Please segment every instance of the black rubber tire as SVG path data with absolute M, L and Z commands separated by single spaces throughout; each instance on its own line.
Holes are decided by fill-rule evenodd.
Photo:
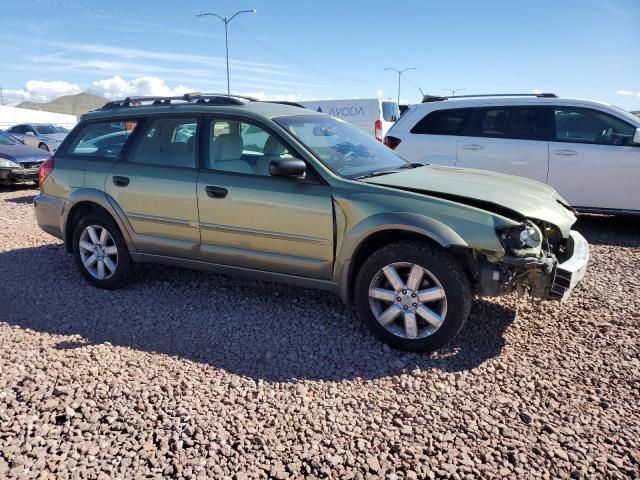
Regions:
M 77 267 L 88 282 L 95 287 L 110 290 L 117 289 L 127 284 L 133 276 L 134 270 L 127 246 L 117 225 L 109 216 L 97 213 L 91 213 L 81 219 L 76 225 L 73 232 L 73 256 Z M 118 264 L 115 273 L 107 279 L 101 280 L 94 277 L 87 271 L 83 264 L 79 250 L 79 242 L 82 231 L 89 225 L 98 225 L 108 230 L 115 242 L 118 252 Z
M 394 348 L 407 351 L 423 353 L 435 350 L 444 346 L 454 338 L 462 328 L 468 317 L 470 311 L 472 294 L 468 278 L 458 262 L 444 249 L 421 241 L 400 241 L 386 246 L 372 254 L 363 264 L 357 274 L 354 293 L 354 300 L 358 316 L 371 330 L 380 339 Z M 447 298 L 447 312 L 442 326 L 430 336 L 415 340 L 399 337 L 386 330 L 376 319 L 369 304 L 369 286 L 376 273 L 386 266 L 398 262 L 408 262 L 422 266 L 434 275 L 442 285 Z
M 48 146 L 46 144 L 42 143 L 38 145 L 38 148 L 45 151 L 50 152 L 50 150 Z

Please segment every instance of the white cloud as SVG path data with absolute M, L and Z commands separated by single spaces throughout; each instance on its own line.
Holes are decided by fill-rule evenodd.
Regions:
M 25 101 L 46 102 L 63 95 L 79 94 L 82 90 L 79 85 L 63 81 L 51 81 L 31 80 L 26 83 L 24 87 L 20 89 L 8 89 L 4 91 L 4 95 L 10 103 Z
M 95 44 L 76 44 L 68 42 L 56 42 L 48 42 L 48 46 L 64 49 L 70 52 L 88 53 L 115 56 L 127 59 L 138 59 L 142 58 L 152 60 L 168 61 L 175 63 L 191 63 L 195 64 L 221 67 L 225 67 L 225 58 L 190 54 L 182 52 L 178 53 L 115 47 L 107 45 Z M 230 64 L 231 68 L 257 73 L 268 73 L 273 75 L 296 76 L 295 74 L 286 71 L 288 67 L 283 65 L 231 59 Z
M 118 99 L 130 96 L 177 96 L 194 91 L 194 89 L 183 85 L 179 85 L 172 88 L 166 84 L 164 80 L 157 77 L 149 76 L 142 77 L 130 80 L 126 80 L 117 75 L 111 78 L 95 81 L 90 84 L 88 91 L 105 97 L 109 99 Z
M 617 90 L 616 93 L 617 95 L 626 96 L 630 96 L 634 95 L 634 93 L 633 91 L 623 90 Z
M 378 89 L 376 92 L 376 94 L 378 98 L 382 98 L 384 94 L 384 91 L 382 89 Z
M 538 88 L 533 88 L 532 91 L 532 93 L 537 94 L 541 94 L 542 92 L 543 91 Z

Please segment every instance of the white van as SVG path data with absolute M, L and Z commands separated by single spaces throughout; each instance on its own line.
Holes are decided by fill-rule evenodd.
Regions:
M 297 102 L 306 108 L 319 112 L 344 120 L 361 129 L 367 133 L 373 135 L 378 141 L 382 141 L 387 132 L 400 116 L 400 112 L 398 104 L 393 100 L 374 98 L 376 99 L 355 99 L 312 101 L 303 101 Z

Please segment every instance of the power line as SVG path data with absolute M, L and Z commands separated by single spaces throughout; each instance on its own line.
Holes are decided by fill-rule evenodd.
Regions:
M 334 75 L 326 72 L 321 71 L 297 61 L 280 52 L 257 38 L 251 35 L 236 26 L 235 29 L 249 38 L 258 43 L 267 49 L 286 60 L 292 63 L 308 70 L 319 74 L 325 76 L 340 80 L 344 80 L 352 82 L 358 82 L 362 80 L 357 79 L 352 79 Z
M 405 76 L 404 79 L 411 85 L 419 91 L 422 96 L 423 94 L 421 88 L 419 87 L 411 81 L 409 77 Z
M 70 8 L 77 10 L 81 10 L 106 15 L 129 17 L 141 18 L 159 21 L 176 20 L 186 20 L 192 17 L 180 16 L 163 16 L 124 12 L 120 11 L 96 8 L 64 1 L 50 0 L 33 0 L 38 3 L 55 6 Z
M 90 7 L 70 2 L 54 0 L 33 0 L 37 3 L 86 11 L 99 14 L 126 17 L 131 17 L 159 21 L 173 21 L 177 20 L 186 21 L 186 20 L 193 21 L 193 16 L 163 16 L 134 13 Z M 293 64 L 318 74 L 340 80 L 355 82 L 362 81 L 359 79 L 346 78 L 322 71 L 300 62 L 286 55 L 239 28 L 235 27 L 236 30 L 265 48 Z

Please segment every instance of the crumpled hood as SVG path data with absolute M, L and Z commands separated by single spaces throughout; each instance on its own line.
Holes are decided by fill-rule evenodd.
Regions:
M 9 145 L 0 144 L 0 158 L 4 158 L 17 163 L 30 163 L 43 161 L 50 157 L 51 154 L 41 149 L 21 144 Z
M 364 182 L 416 192 L 478 207 L 517 220 L 524 218 L 536 219 L 551 223 L 559 228 L 567 236 L 571 226 L 577 218 L 564 199 L 552 188 L 542 183 L 516 176 L 481 170 L 431 165 L 418 168 L 403 170 L 396 173 L 370 178 L 363 179 Z

